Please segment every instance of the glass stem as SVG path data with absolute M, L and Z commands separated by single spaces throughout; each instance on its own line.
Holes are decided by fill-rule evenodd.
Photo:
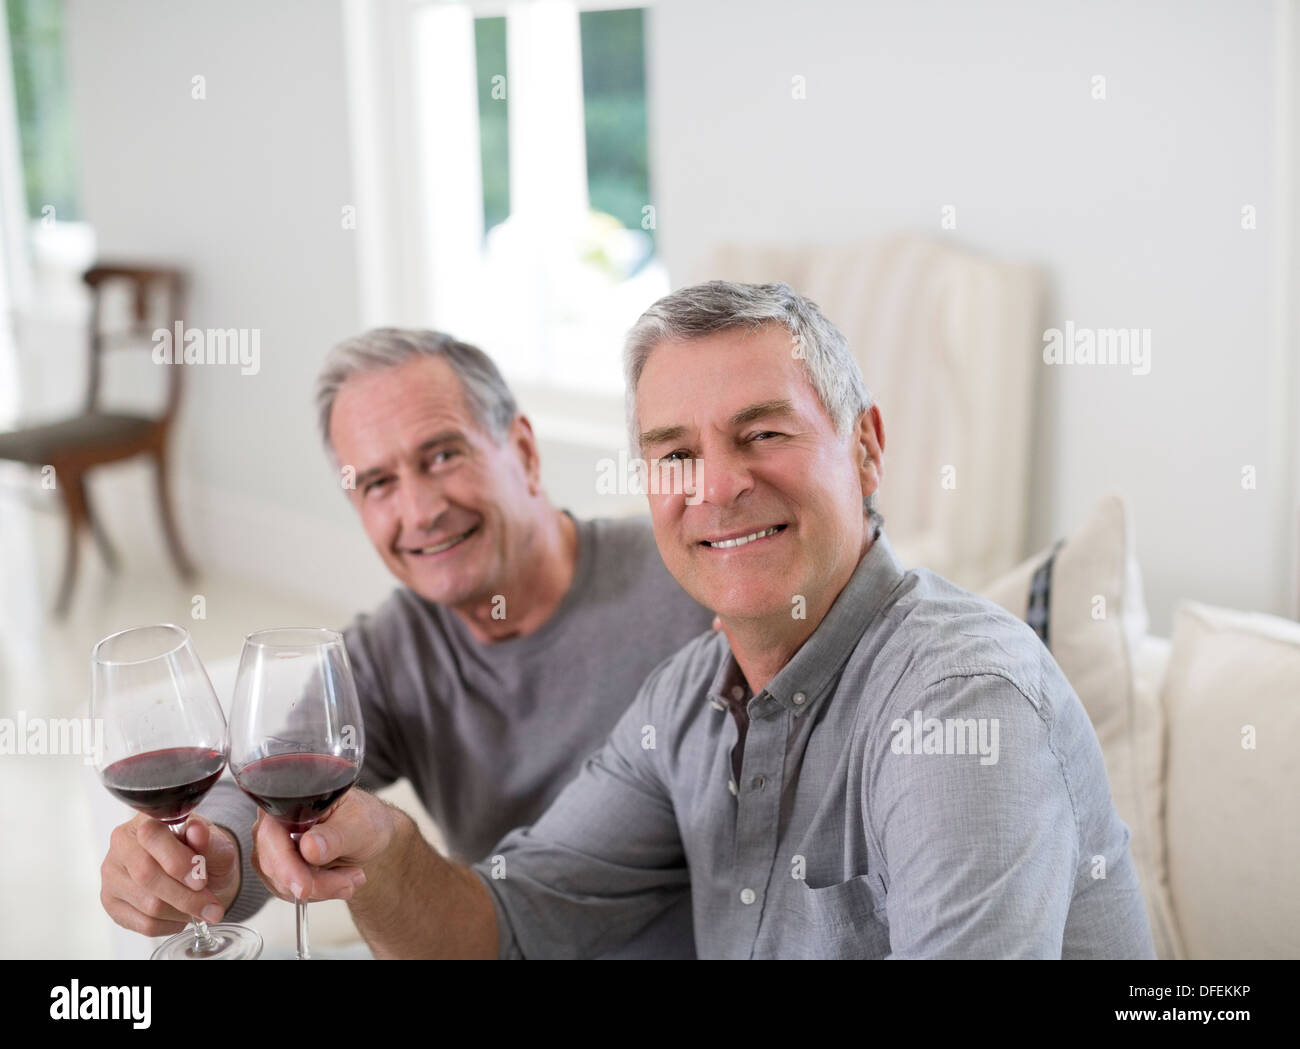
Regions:
M 307 909 L 307 900 L 300 898 L 295 901 L 297 955 L 299 960 L 311 960 L 309 943 Z M 297 846 L 302 836 L 302 832 L 290 833 L 291 838 Z
M 195 939 L 190 953 L 198 955 L 214 952 L 220 948 L 220 943 L 211 933 L 206 922 L 197 916 L 191 915 L 190 920 Z M 168 825 L 173 832 L 181 842 L 185 844 L 185 831 L 188 819 L 176 823 L 172 823 Z
M 303 960 L 310 960 L 308 936 L 307 901 L 301 899 L 296 902 L 296 930 L 298 959 Z

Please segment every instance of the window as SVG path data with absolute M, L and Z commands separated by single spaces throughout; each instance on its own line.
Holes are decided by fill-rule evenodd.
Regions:
M 62 43 L 62 3 L 58 0 L 6 0 L 14 94 L 18 121 L 27 212 L 32 219 L 67 221 L 78 218 L 73 130 Z
M 508 93 L 505 89 L 504 75 L 507 68 L 506 21 L 504 17 L 475 18 L 476 75 L 484 217 L 484 228 L 491 230 L 509 216 L 509 174 Z
M 616 218 L 625 229 L 642 230 L 649 190 L 645 72 L 644 10 L 638 9 L 587 11 L 580 15 L 588 187 L 592 210 Z M 653 226 L 645 238 L 647 251 L 653 251 Z
M 597 7 L 565 0 L 538 0 L 491 10 L 483 4 L 429 4 L 417 9 L 414 52 L 425 258 L 430 323 L 482 346 L 502 367 L 510 380 L 597 394 L 621 393 L 621 338 L 642 310 L 670 289 L 667 274 L 655 255 L 655 215 L 650 196 L 645 74 L 645 9 Z

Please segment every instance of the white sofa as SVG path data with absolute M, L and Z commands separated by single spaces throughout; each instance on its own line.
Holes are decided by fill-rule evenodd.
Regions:
M 1267 615 L 1237 612 L 1188 603 L 1179 610 L 1171 644 L 1144 645 L 1139 660 L 1139 685 L 1158 693 L 1165 722 L 1164 771 L 1161 783 L 1163 846 L 1178 958 L 1300 958 L 1300 764 L 1295 755 L 1300 736 L 1300 622 Z
M 1149 636 L 1132 534 L 1121 500 L 1109 496 L 1074 534 L 988 585 L 983 592 L 1024 619 L 1032 580 L 1052 559 L 1049 646 L 1088 711 L 1101 744 L 1117 810 L 1132 832 L 1131 847 L 1143 886 L 1157 952 L 1162 959 L 1300 958 L 1300 823 L 1294 811 L 1300 792 L 1300 764 L 1294 754 L 1300 735 L 1300 623 L 1266 615 L 1222 610 L 1188 602 L 1179 607 L 1171 640 Z

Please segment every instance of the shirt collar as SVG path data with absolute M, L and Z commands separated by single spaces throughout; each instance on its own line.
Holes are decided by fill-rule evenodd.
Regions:
M 892 591 L 903 577 L 904 571 L 882 531 L 866 553 L 822 620 L 792 658 L 755 698 L 749 710 L 752 717 L 765 717 L 785 708 L 798 716 L 815 707 L 822 699 Z M 708 694 L 715 708 L 735 698 L 734 689 L 739 688 L 748 694 L 742 673 L 728 645 L 727 656 L 713 678 Z

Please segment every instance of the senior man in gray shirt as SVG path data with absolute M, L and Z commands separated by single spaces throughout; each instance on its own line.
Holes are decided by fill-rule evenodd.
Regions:
M 466 863 L 485 859 L 507 831 L 538 818 L 618 721 L 652 667 L 711 625 L 712 617 L 668 575 L 645 519 L 579 520 L 551 505 L 540 483 L 540 458 L 530 426 L 492 361 L 476 348 L 437 332 L 379 329 L 346 341 L 333 350 L 321 373 L 317 396 L 322 436 L 374 548 L 401 585 L 373 614 L 362 614 L 343 632 L 364 715 L 368 751 L 359 784 L 370 791 L 407 776 L 441 832 L 453 859 Z M 162 824 L 139 815 L 115 830 L 102 870 L 102 903 L 115 922 L 149 936 L 177 932 L 190 914 L 241 921 L 259 909 L 270 895 L 258 874 L 252 836 L 257 807 L 227 778 L 205 799 L 183 845 Z M 694 957 L 690 904 L 684 899 L 610 956 L 677 958 Z M 274 889 L 286 898 L 348 895 L 360 879 L 358 870 L 304 870 Z M 195 853 L 207 855 L 207 885 L 190 877 Z
M 513 831 L 497 846 L 498 862 L 463 868 L 436 856 L 402 814 L 357 791 L 302 840 L 314 861 L 361 865 L 369 879 L 350 902 L 359 927 L 378 954 L 513 957 L 592 956 L 625 942 L 690 892 L 699 955 L 718 958 L 1154 957 L 1127 829 L 1114 810 L 1099 744 L 1083 707 L 1042 643 L 1024 623 L 926 570 L 903 570 L 890 548 L 872 504 L 883 471 L 884 428 L 842 335 L 806 300 L 785 286 L 712 283 L 675 292 L 650 308 L 628 336 L 627 373 L 631 436 L 646 459 L 688 462 L 680 489 L 649 496 L 654 533 L 665 564 L 689 594 L 719 613 L 724 633 L 699 637 L 656 668 L 605 743 L 536 823 Z M 258 833 L 264 868 L 297 878 L 302 863 L 283 830 L 264 820 Z

